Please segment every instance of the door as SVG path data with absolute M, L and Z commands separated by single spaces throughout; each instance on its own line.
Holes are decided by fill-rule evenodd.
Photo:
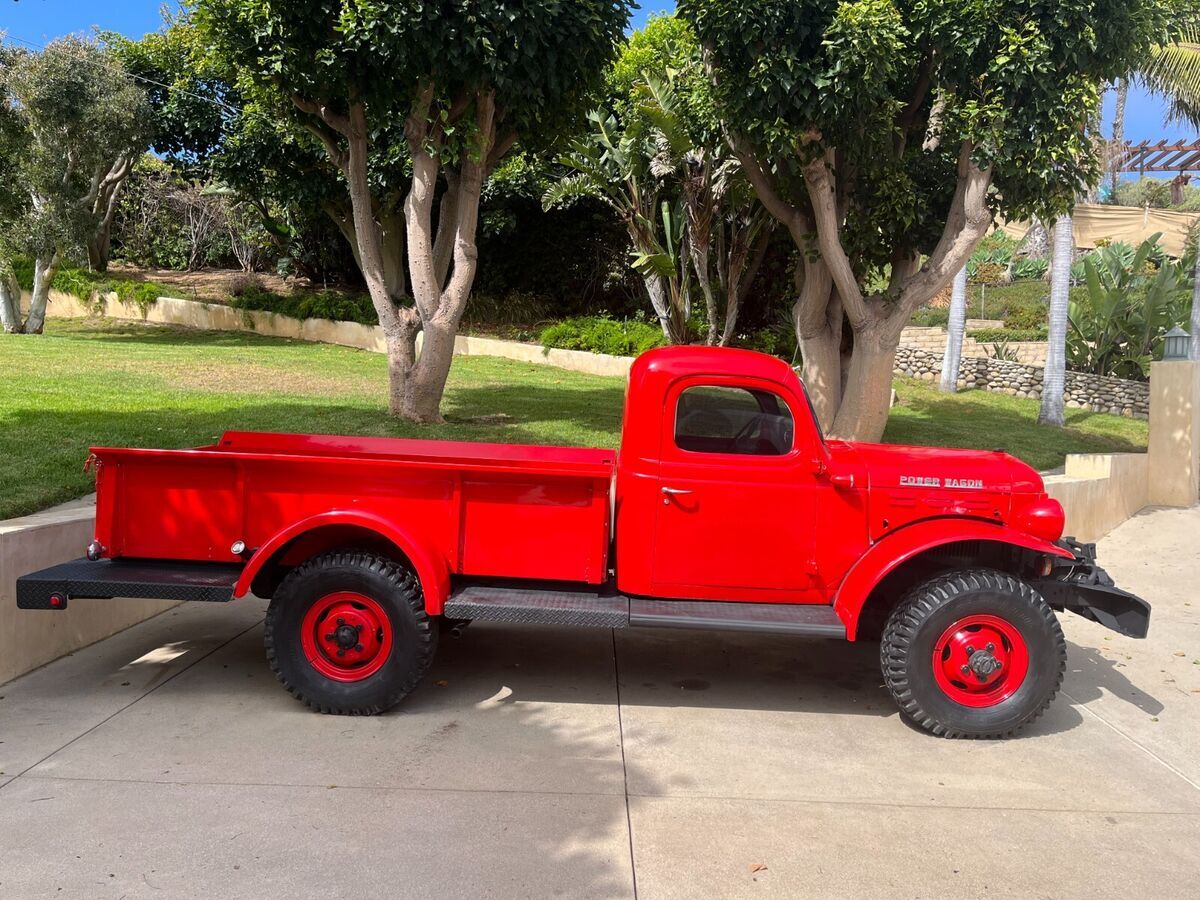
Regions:
M 773 385 L 744 379 L 707 377 L 680 381 L 667 396 L 660 468 L 652 579 L 656 595 L 682 598 L 768 602 L 822 602 L 813 559 L 817 483 L 810 440 L 819 439 L 796 422 L 807 423 L 807 411 Z

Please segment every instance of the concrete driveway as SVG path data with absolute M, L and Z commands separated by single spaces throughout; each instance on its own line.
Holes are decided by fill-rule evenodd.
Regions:
M 953 742 L 926 737 L 901 723 L 877 673 L 877 647 L 705 633 L 526 629 L 480 624 L 443 643 L 433 675 L 398 711 L 372 720 L 326 717 L 308 712 L 284 693 L 265 667 L 261 645 L 262 604 L 181 607 L 0 688 L 0 896 L 66 896 L 735 897 L 858 896 L 1196 896 L 1200 829 L 1200 599 L 1193 599 L 1200 560 L 1200 511 L 1151 511 L 1127 523 L 1101 545 L 1101 559 L 1123 584 L 1156 604 L 1149 641 L 1126 640 L 1078 618 L 1066 617 L 1070 660 L 1064 695 L 1022 739 L 993 743 Z

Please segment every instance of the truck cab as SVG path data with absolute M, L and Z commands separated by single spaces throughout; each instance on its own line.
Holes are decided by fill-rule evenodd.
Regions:
M 62 611 L 75 601 L 134 596 L 241 603 L 250 594 L 267 599 L 266 646 L 269 663 L 289 692 L 323 713 L 383 713 L 414 688 L 429 668 L 440 632 L 459 633 L 471 622 L 760 631 L 805 638 L 880 639 L 884 679 L 905 716 L 936 735 L 981 737 L 1010 735 L 1040 713 L 1056 692 L 1065 667 L 1065 644 L 1054 611 L 1071 611 L 1130 636 L 1145 636 L 1150 612 L 1145 602 L 1116 588 L 1095 561 L 1094 547 L 1063 538 L 1064 514 L 1035 471 L 1002 451 L 953 450 L 825 440 L 796 371 L 776 357 L 728 348 L 670 347 L 644 353 L 631 367 L 619 450 L 328 436 L 228 432 L 214 445 L 187 450 L 91 448 L 97 475 L 97 527 L 85 558 L 21 577 L 17 600 L 21 608 Z

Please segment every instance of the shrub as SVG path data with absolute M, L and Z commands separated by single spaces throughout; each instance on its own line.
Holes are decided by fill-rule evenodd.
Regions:
M 346 294 L 333 291 L 306 292 L 289 295 L 281 295 L 260 287 L 256 288 L 250 285 L 243 285 L 241 294 L 230 297 L 229 305 L 235 309 L 265 311 L 300 319 L 327 319 L 337 321 L 348 321 L 366 325 L 378 325 L 378 316 L 369 297 L 361 294 Z
M 1014 262 L 1011 269 L 1012 279 L 1017 280 L 1041 280 L 1048 274 L 1049 262 L 1046 258 L 1023 258 Z
M 911 320 L 912 325 L 923 327 L 932 327 L 937 326 L 944 327 L 948 324 L 949 312 L 948 308 L 932 308 L 927 307 L 916 310 Z
M 667 343 L 659 328 L 638 320 L 616 320 L 603 315 L 567 319 L 545 328 L 540 335 L 540 341 L 545 348 L 572 349 L 621 356 L 635 356 L 645 351 Z
M 1170 327 L 1187 322 L 1191 294 L 1185 274 L 1178 265 L 1168 260 L 1158 267 L 1146 268 L 1155 248 L 1155 239 L 1151 238 L 1138 247 L 1131 257 L 1123 251 L 1124 245 L 1114 244 L 1088 255 L 1083 262 L 1087 288 L 1073 291 L 1069 311 L 1070 327 L 1067 340 L 1068 365 L 1074 370 L 1133 379 L 1144 379 L 1148 373 L 1150 361 L 1161 357 L 1163 338 Z
M 502 296 L 489 293 L 473 293 L 468 301 L 463 318 L 465 322 L 474 324 L 511 326 L 518 325 L 529 325 L 548 319 L 553 305 L 544 298 L 525 291 L 512 291 Z
M 253 273 L 241 273 L 230 278 L 227 283 L 229 292 L 232 297 L 239 297 L 252 293 L 266 293 L 268 290 L 262 277 Z
M 1006 328 L 1000 329 L 982 329 L 974 330 L 968 333 L 979 344 L 1041 341 L 1045 341 L 1048 335 L 1046 327 L 1028 329 Z
M 1027 331 L 1040 329 L 1044 330 L 1048 324 L 1048 307 L 1037 301 L 1011 306 L 1004 314 L 1005 328 L 1011 330 Z

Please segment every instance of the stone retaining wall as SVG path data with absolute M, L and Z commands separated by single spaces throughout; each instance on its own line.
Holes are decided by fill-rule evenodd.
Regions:
M 1067 371 L 1064 396 L 1068 408 L 1089 410 L 1144 419 L 1149 417 L 1150 386 L 1146 383 Z M 1023 398 L 1041 399 L 1044 371 L 1042 367 L 988 358 L 968 358 L 964 356 L 960 364 L 959 387 L 976 388 Z M 902 346 L 896 352 L 895 373 L 928 381 L 940 379 L 943 354 Z

